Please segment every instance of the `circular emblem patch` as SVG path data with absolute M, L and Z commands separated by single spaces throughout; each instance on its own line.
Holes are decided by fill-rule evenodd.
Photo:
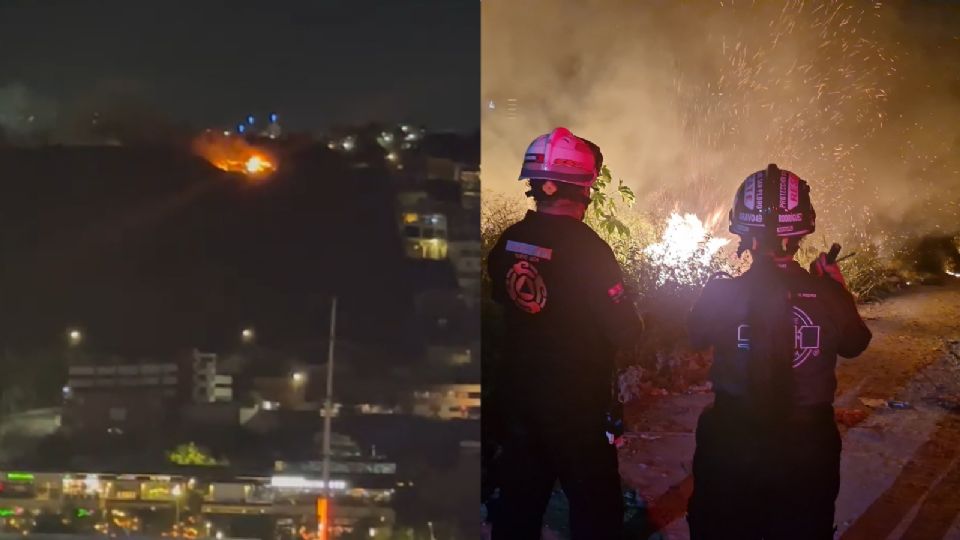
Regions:
M 528 261 L 522 260 L 516 262 L 507 273 L 506 279 L 507 293 L 519 308 L 531 314 L 539 313 L 544 308 L 547 298 L 547 290 L 543 279 L 534 265 Z
M 816 357 L 820 355 L 820 333 L 821 327 L 815 323 L 809 315 L 797 306 L 792 307 L 794 321 L 795 341 L 793 367 L 796 368 L 803 364 L 812 356 Z

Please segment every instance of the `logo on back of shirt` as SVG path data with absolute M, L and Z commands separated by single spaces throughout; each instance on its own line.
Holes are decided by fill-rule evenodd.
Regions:
M 509 296 L 520 309 L 531 314 L 537 314 L 544 308 L 547 298 L 547 290 L 542 276 L 531 262 L 524 260 L 517 260 L 509 270 L 506 277 L 506 286 Z
M 803 364 L 812 356 L 820 356 L 820 337 L 821 327 L 815 324 L 811 317 L 804 310 L 794 305 L 792 309 L 794 324 L 794 355 L 792 366 L 796 368 Z M 737 327 L 737 345 L 739 349 L 749 350 L 751 338 L 750 325 L 742 324 Z
M 815 324 L 811 317 L 804 311 L 798 307 L 794 306 L 793 309 L 795 333 L 795 347 L 793 367 L 798 367 L 808 360 L 812 356 L 819 356 L 820 352 L 820 339 L 821 327 Z

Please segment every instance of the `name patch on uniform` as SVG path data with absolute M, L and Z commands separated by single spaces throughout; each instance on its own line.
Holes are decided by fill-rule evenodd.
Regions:
M 506 251 L 514 253 L 518 253 L 545 260 L 550 260 L 552 256 L 552 249 L 515 241 L 507 240 Z

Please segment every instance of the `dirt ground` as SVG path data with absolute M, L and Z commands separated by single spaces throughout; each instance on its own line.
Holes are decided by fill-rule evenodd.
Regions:
M 960 342 L 960 279 L 942 286 L 915 286 L 877 304 L 862 306 L 861 312 L 875 336 L 868 350 L 857 359 L 841 360 L 838 369 L 839 390 L 836 402 L 844 443 L 841 470 L 841 490 L 837 500 L 837 538 L 845 540 L 923 539 L 960 539 Z M 621 473 L 626 484 L 637 491 L 648 504 L 648 517 L 659 531 L 651 537 L 678 540 L 689 538 L 684 517 L 693 479 L 689 475 L 694 445 L 693 432 L 699 412 L 713 400 L 710 392 L 650 397 L 627 404 L 628 443 L 621 451 Z

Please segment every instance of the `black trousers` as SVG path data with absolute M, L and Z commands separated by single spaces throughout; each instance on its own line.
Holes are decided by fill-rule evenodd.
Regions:
M 623 527 L 623 503 L 616 448 L 609 444 L 604 433 L 602 417 L 595 424 L 567 425 L 544 425 L 533 422 L 511 425 L 505 438 L 499 471 L 501 496 L 493 523 L 492 536 L 494 540 L 540 540 L 545 508 L 558 478 L 570 505 L 570 521 L 573 540 L 621 540 Z
M 693 465 L 694 491 L 689 502 L 688 519 L 692 540 L 736 539 L 741 540 L 816 540 L 833 538 L 835 501 L 839 488 L 841 441 L 830 405 L 807 410 L 789 419 L 772 423 L 757 421 L 736 407 L 723 406 L 719 403 L 704 411 L 699 420 L 696 433 L 696 448 Z

